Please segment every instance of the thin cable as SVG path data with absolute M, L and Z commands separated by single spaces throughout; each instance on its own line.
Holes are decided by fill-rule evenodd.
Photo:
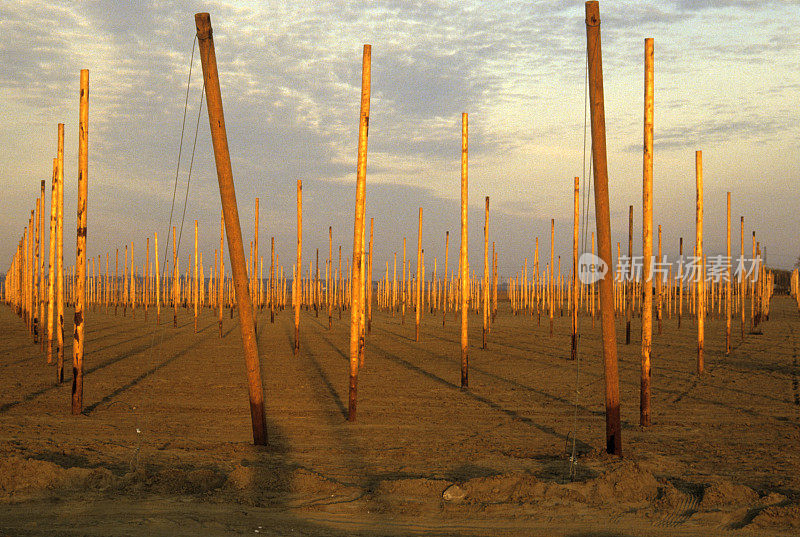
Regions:
M 185 125 L 188 108 L 188 102 L 193 64 L 194 53 L 197 40 L 197 36 L 195 35 L 193 42 L 189 68 L 189 73 L 187 79 L 187 85 L 182 124 L 177 163 L 173 190 L 173 194 L 167 232 L 167 240 L 165 246 L 164 257 L 166 270 L 166 262 L 169 246 L 169 229 L 172 225 L 174 209 L 182 152 L 182 148 L 185 130 Z
M 186 118 L 188 111 L 188 103 L 193 65 L 194 53 L 197 41 L 196 34 L 193 40 L 188 76 L 180 140 L 171 206 L 169 221 L 166 234 L 167 238 L 164 248 L 164 275 L 168 265 L 168 260 L 167 256 L 170 243 L 169 229 L 172 225 L 177 188 L 185 129 Z M 139 440 L 136 451 L 135 458 L 135 463 L 138 464 L 138 458 L 141 448 L 143 436 L 149 429 L 149 413 L 145 412 L 142 415 L 143 425 L 141 431 L 137 426 L 137 436 Z M 147 359 L 152 367 L 153 362 L 153 350 L 155 346 L 157 333 L 159 333 L 159 324 L 155 323 L 151 332 L 151 341 L 147 353 Z M 158 343 L 160 345 L 164 342 L 165 326 L 162 326 Z M 149 390 L 145 389 L 148 401 L 152 401 L 152 394 Z M 163 281 L 161 272 L 155 276 L 159 279 L 159 284 Z
M 592 174 L 592 166 L 589 167 L 589 181 L 586 180 L 586 163 L 588 100 L 588 61 L 585 69 L 584 114 L 583 143 L 583 155 L 582 160 L 584 184 L 584 196 L 583 229 L 582 246 L 581 251 L 585 253 L 588 225 L 589 184 L 591 184 Z M 575 383 L 575 393 L 572 426 L 572 445 L 570 459 L 569 475 L 570 480 L 574 480 L 576 467 L 577 421 L 577 416 L 579 404 L 580 390 L 580 354 L 578 351 L 578 346 L 580 330 L 580 316 L 578 316 L 576 330 L 575 355 L 576 364 Z M 577 297 L 574 297 L 575 305 L 573 306 L 577 308 Z M 577 273 L 573 276 L 577 279 Z
M 205 85 L 202 86 L 196 124 L 193 146 L 190 162 L 190 166 L 188 171 L 184 205 L 180 229 L 176 246 L 176 251 L 179 251 L 188 202 L 188 196 L 191 179 L 191 175 L 193 166 L 199 129 L 199 125 L 203 103 Z

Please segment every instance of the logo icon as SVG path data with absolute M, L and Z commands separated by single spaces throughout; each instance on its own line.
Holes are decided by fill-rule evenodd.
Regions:
M 582 254 L 578 261 L 578 277 L 581 282 L 585 284 L 592 284 L 602 279 L 608 273 L 608 265 L 599 257 L 593 254 L 587 252 Z

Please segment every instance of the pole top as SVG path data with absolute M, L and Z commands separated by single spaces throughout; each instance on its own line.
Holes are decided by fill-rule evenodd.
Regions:
M 600 27 L 599 2 L 596 0 L 590 0 L 585 3 L 586 19 L 586 27 Z
M 212 35 L 212 30 L 209 13 L 205 12 L 195 13 L 195 18 L 197 33 L 197 38 L 200 40 L 209 39 Z

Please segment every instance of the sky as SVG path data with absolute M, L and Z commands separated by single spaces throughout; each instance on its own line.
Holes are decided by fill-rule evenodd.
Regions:
M 194 219 L 198 220 L 207 275 L 219 243 L 220 201 L 205 105 L 199 109 L 202 81 L 193 14 L 202 10 L 211 14 L 231 158 L 246 252 L 253 235 L 254 199 L 260 198 L 260 252 L 268 263 L 270 237 L 275 237 L 279 260 L 291 272 L 296 238 L 296 180 L 303 181 L 303 267 L 320 251 L 321 262 L 328 256 L 328 226 L 346 258 L 352 252 L 362 44 L 372 44 L 372 84 L 367 175 L 367 224 L 374 217 L 374 279 L 379 278 L 406 236 L 410 259 L 415 260 L 419 206 L 423 208 L 422 240 L 428 272 L 435 256 L 442 271 L 446 230 L 451 234 L 449 271 L 456 267 L 460 230 L 460 140 L 462 111 L 469 113 L 469 228 L 471 268 L 482 271 L 484 196 L 490 196 L 489 239 L 497 248 L 501 279 L 514 275 L 528 257 L 531 265 L 537 236 L 542 257 L 549 252 L 550 218 L 555 219 L 556 255 L 571 256 L 573 177 L 580 176 L 585 189 L 590 141 L 584 139 L 586 40 L 583 1 L 469 2 L 417 1 L 351 2 L 115 2 L 46 0 L 3 2 L 0 11 L 0 109 L 0 179 L 5 188 L 0 204 L 0 273 L 7 268 L 45 178 L 48 201 L 58 122 L 65 122 L 65 260 L 73 265 L 75 248 L 79 71 L 90 69 L 88 255 L 96 257 L 134 243 L 139 265 L 147 236 L 158 232 L 163 255 L 178 170 L 173 225 L 180 227 L 188 187 L 181 252 L 183 266 L 190 252 Z M 704 151 L 705 253 L 725 254 L 725 195 L 732 192 L 732 254 L 739 256 L 739 216 L 745 216 L 746 256 L 752 231 L 766 248 L 769 266 L 791 268 L 800 253 L 797 186 L 800 181 L 800 44 L 792 25 L 800 16 L 800 1 L 663 0 L 662 2 L 600 2 L 612 234 L 626 251 L 628 206 L 634 205 L 635 253 L 641 251 L 643 76 L 644 38 L 655 40 L 654 224 L 663 226 L 664 254 L 675 257 L 680 236 L 691 250 L 695 233 L 695 150 Z M 178 163 L 185 103 L 187 112 L 180 167 Z M 595 227 L 591 200 L 587 229 Z

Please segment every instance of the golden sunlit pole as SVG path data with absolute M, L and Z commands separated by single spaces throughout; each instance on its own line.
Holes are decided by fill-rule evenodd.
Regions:
M 731 193 L 727 191 L 726 246 L 726 253 L 727 273 L 725 294 L 726 306 L 726 355 L 729 355 L 731 350 L 731 300 L 732 296 L 731 289 L 731 243 L 730 239 L 731 231 Z
M 194 287 L 193 291 L 194 313 L 194 328 L 195 334 L 198 330 L 198 317 L 199 297 L 199 293 L 198 291 L 199 287 L 198 264 L 198 220 L 194 220 Z
M 363 338 L 360 327 L 360 317 L 362 313 L 362 308 L 360 302 L 362 294 L 359 285 L 363 290 L 363 259 L 366 180 L 367 149 L 370 103 L 371 61 L 371 45 L 365 43 L 363 47 L 362 64 L 362 82 L 360 106 L 358 139 L 356 199 L 354 217 L 353 261 L 351 269 L 351 306 L 349 374 L 348 421 L 355 421 L 357 408 L 357 382 L 360 350 L 363 346 Z
M 54 320 L 55 282 L 55 275 L 54 268 L 55 260 L 57 203 L 57 189 L 58 161 L 57 157 L 53 159 L 53 172 L 52 176 L 50 214 L 49 237 L 48 276 L 47 305 L 47 339 L 46 356 L 48 365 L 53 362 L 52 355 L 53 331 Z
M 462 137 L 461 172 L 461 232 L 460 255 L 460 298 L 461 320 L 461 388 L 468 388 L 468 305 L 469 283 L 468 248 L 468 113 L 462 113 Z
M 72 402 L 72 414 L 76 415 L 82 413 L 83 383 L 83 367 L 85 332 L 84 315 L 85 299 L 87 220 L 88 174 L 88 125 L 89 71 L 83 68 L 80 73 L 79 147 L 78 156 L 78 187 L 76 265 L 77 275 L 75 293 L 73 363 Z
M 630 274 L 624 279 L 626 282 L 625 286 L 626 306 L 626 345 L 631 343 L 631 323 L 633 315 L 633 307 L 634 289 L 635 283 Z M 633 228 L 634 224 L 633 211 L 633 205 L 629 205 L 629 225 L 628 229 L 629 233 L 628 248 L 628 261 L 632 270 L 633 266 Z
M 489 277 L 488 248 L 488 233 L 489 201 L 489 196 L 485 196 L 485 213 L 484 236 L 484 252 L 483 261 L 484 267 L 482 287 L 483 317 L 482 346 L 484 350 L 487 348 L 486 339 L 488 324 Z
M 64 342 L 64 309 L 65 291 L 63 245 L 63 182 L 64 132 L 64 124 L 60 123 L 58 127 L 58 146 L 57 155 L 58 163 L 57 180 L 58 190 L 57 195 L 56 240 L 57 244 L 56 281 L 56 309 L 57 367 L 56 375 L 58 384 L 63 382 Z
M 696 151 L 696 246 L 697 250 L 696 255 L 702 268 L 703 263 L 703 184 L 702 161 L 702 151 Z M 697 304 L 698 340 L 697 355 L 697 371 L 699 375 L 704 372 L 704 360 L 703 356 L 704 340 L 705 294 L 705 289 L 704 274 L 701 268 L 701 270 L 696 282 L 698 299 Z
M 652 203 L 653 191 L 653 142 L 654 90 L 653 79 L 654 47 L 652 38 L 646 38 L 645 44 L 644 137 L 643 164 L 643 280 L 642 315 L 640 398 L 640 426 L 649 426 L 651 422 L 650 413 L 650 398 L 651 367 L 650 363 L 652 339 L 652 276 L 653 270 L 652 263 L 653 247 L 652 243 L 653 223 L 653 207 Z
M 295 300 L 294 309 L 294 354 L 298 355 L 300 346 L 299 335 L 300 311 L 300 295 L 302 275 L 302 182 L 299 178 L 297 181 L 297 236 L 296 259 L 296 271 L 293 280 L 293 284 Z
M 418 226 L 418 252 L 416 266 L 416 283 L 414 301 L 415 299 L 415 341 L 419 342 L 420 328 L 420 319 L 422 304 L 421 305 L 422 291 L 421 273 L 422 251 L 421 242 L 423 210 L 421 206 L 419 209 Z
M 580 181 L 579 177 L 574 177 L 574 208 L 573 231 L 573 271 L 572 280 L 572 318 L 571 359 L 575 360 L 577 357 L 577 331 L 578 293 L 579 286 L 578 279 L 579 232 L 580 200 Z
M 161 304 L 161 275 L 159 262 L 158 243 L 158 237 L 157 232 L 154 235 L 154 247 L 155 269 L 155 293 L 157 313 L 157 326 L 160 322 Z

